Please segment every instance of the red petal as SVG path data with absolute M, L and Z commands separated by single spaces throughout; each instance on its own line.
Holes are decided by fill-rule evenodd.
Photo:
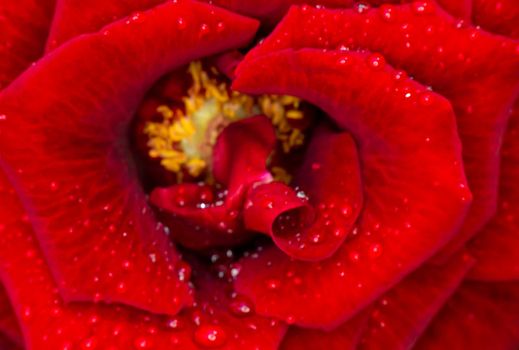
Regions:
M 517 349 L 519 345 L 519 286 L 517 282 L 500 284 L 486 283 L 466 283 L 451 299 L 436 318 L 425 334 L 416 345 L 416 349 L 467 349 L 476 350 L 499 349 Z
M 54 9 L 54 0 L 21 0 L 19 1 L 1 1 L 0 7 L 0 90 L 6 86 L 33 62 L 39 58 L 43 52 L 44 47 Z
M 501 152 L 502 157 L 501 162 L 500 187 L 498 212 L 491 221 L 475 238 L 469 245 L 470 252 L 477 260 L 477 264 L 471 272 L 471 277 L 484 280 L 506 280 L 519 279 L 519 165 L 519 100 L 515 107 L 506 132 Z
M 178 257 L 162 228 L 152 216 L 134 170 L 127 145 L 127 126 L 144 93 L 161 75 L 194 59 L 246 43 L 253 35 L 257 25 L 254 21 L 196 2 L 169 3 L 132 18 L 132 23 L 118 22 L 105 28 L 103 32 L 80 37 L 56 50 L 29 70 L 5 91 L 0 100 L 0 126 L 2 162 L 30 212 L 39 239 L 65 300 L 100 300 L 124 303 L 160 313 L 175 313 L 184 305 L 190 302 L 189 289 L 185 282 L 179 281 L 173 268 Z
M 113 0 L 109 1 L 97 0 L 84 0 L 80 1 L 68 0 L 57 0 L 56 10 L 48 40 L 46 49 L 51 50 L 65 42 L 81 34 L 90 33 L 100 30 L 103 26 L 132 14 L 152 8 L 152 7 L 165 2 L 164 0 Z
M 21 332 L 19 328 L 18 322 L 15 315 L 10 301 L 3 286 L 0 284 L 0 334 L 4 335 L 12 342 L 19 345 L 23 345 L 23 340 Z M 0 228 L 0 233 L 4 229 Z M 1 345 L 0 349 L 4 349 Z
M 19 350 L 24 348 L 21 348 L 13 342 L 7 337 L 0 333 L 0 349 L 5 350 Z
M 131 308 L 118 305 L 96 305 L 92 303 L 63 303 L 43 256 L 31 232 L 30 226 L 24 219 L 23 210 L 13 191 L 3 191 L 0 197 L 1 207 L 10 209 L 0 211 L 0 222 L 5 229 L 0 236 L 0 271 L 23 329 L 27 349 L 85 349 L 96 348 L 105 350 L 126 349 L 174 349 L 199 350 L 202 344 L 225 343 L 225 349 L 237 350 L 258 348 L 265 349 L 277 349 L 286 328 L 283 324 L 259 317 L 253 314 L 233 314 L 232 303 L 238 299 L 231 299 L 225 295 L 228 285 L 215 279 L 202 271 L 194 270 L 194 283 L 200 292 L 197 298 L 198 308 L 185 310 L 179 315 L 173 318 L 141 312 Z M 0 176 L 0 188 L 5 189 L 10 187 L 1 173 Z M 212 342 L 210 337 L 215 330 L 220 332 Z M 135 289 L 144 288 L 142 284 L 127 286 Z M 146 274 L 146 270 L 138 270 L 142 274 Z M 200 326 L 195 325 L 195 321 L 200 322 Z
M 213 167 L 212 171 L 216 181 L 224 185 L 226 191 L 220 196 L 214 194 L 210 186 L 193 184 L 185 184 L 175 185 L 168 188 L 158 188 L 153 191 L 150 198 L 151 202 L 164 211 L 162 219 L 168 226 L 177 229 L 173 233 L 175 240 L 187 247 L 194 249 L 204 249 L 214 247 L 228 247 L 242 242 L 251 236 L 244 231 L 241 214 L 247 191 L 255 182 L 271 181 L 271 176 L 266 167 L 267 159 L 275 147 L 276 140 L 274 130 L 269 120 L 262 115 L 237 121 L 231 124 L 224 129 L 218 138 L 213 151 Z
M 437 313 L 458 287 L 468 270 L 473 264 L 474 260 L 468 256 L 460 254 L 452 259 L 448 264 L 441 266 L 423 266 L 405 279 L 376 303 L 367 329 L 364 333 L 360 345 L 360 349 L 410 349 Z
M 473 7 L 472 18 L 474 22 L 487 30 L 519 39 L 519 26 L 516 24 L 519 23 L 519 3 L 515 0 L 501 0 L 497 1 L 493 0 L 473 0 Z
M 382 53 L 391 64 L 404 69 L 420 81 L 431 86 L 449 99 L 456 113 L 458 128 L 463 144 L 464 163 L 471 190 L 474 195 L 474 202 L 461 231 L 444 251 L 451 254 L 486 223 L 494 213 L 496 205 L 499 155 L 495 150 L 499 149 L 511 107 L 519 87 L 519 52 L 516 42 L 492 35 L 470 27 L 463 27 L 461 22 L 456 22 L 431 3 L 422 7 L 416 5 L 428 2 L 418 2 L 409 6 L 405 5 L 394 7 L 389 13 L 387 8 L 363 12 L 304 9 L 293 9 L 272 35 L 264 44 L 250 54 L 251 59 L 265 52 L 287 48 L 359 48 Z M 302 24 L 314 30 L 302 31 L 293 31 Z
M 384 65 L 377 55 L 307 49 L 297 51 L 287 50 L 265 55 L 255 59 L 245 59 L 237 70 L 235 88 L 251 93 L 270 93 L 294 95 L 313 103 L 329 114 L 339 126 L 350 131 L 358 145 L 363 180 L 365 204 L 353 239 L 343 246 L 332 258 L 321 263 L 307 264 L 290 261 L 274 248 L 260 252 L 257 259 L 244 259 L 243 269 L 237 280 L 237 289 L 253 297 L 260 312 L 278 317 L 292 319 L 299 325 L 328 328 L 336 326 L 373 300 L 434 253 L 458 228 L 470 201 L 461 163 L 460 143 L 457 137 L 454 115 L 448 102 L 410 79 L 402 78 L 396 70 Z M 284 278 L 288 271 L 299 277 L 298 284 Z M 273 279 L 283 283 L 269 283 Z
M 365 311 L 355 316 L 355 317 L 332 331 L 327 332 L 319 330 L 299 328 L 295 327 L 290 328 L 285 337 L 281 346 L 281 350 L 298 350 L 302 349 L 309 350 L 352 350 L 357 349 L 357 344 L 369 318 L 369 312 Z
M 313 134 L 304 163 L 297 173 L 294 183 L 295 187 L 299 190 L 298 194 L 287 186 L 280 183 L 271 183 L 254 188 L 248 196 L 248 204 L 244 212 L 245 226 L 250 229 L 269 234 L 279 248 L 289 255 L 297 259 L 312 261 L 321 260 L 329 257 L 336 252 L 352 229 L 362 206 L 362 197 L 359 164 L 354 141 L 347 132 L 334 132 L 327 128 L 321 127 Z M 300 198 L 301 195 L 309 198 L 309 202 Z

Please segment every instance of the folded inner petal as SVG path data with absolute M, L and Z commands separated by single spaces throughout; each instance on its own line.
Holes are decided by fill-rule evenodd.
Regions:
M 290 256 L 300 260 L 313 261 L 322 260 L 334 254 L 351 232 L 362 207 L 362 197 L 361 178 L 356 147 L 352 137 L 346 132 L 333 131 L 330 127 L 321 126 L 313 133 L 311 142 L 308 146 L 303 163 L 296 171 L 292 185 L 295 190 L 281 183 L 270 183 L 253 188 L 249 194 L 244 212 L 244 221 L 247 228 L 270 235 L 278 247 Z
M 463 227 L 444 252 L 445 257 L 458 249 L 490 219 L 496 208 L 499 167 L 499 153 L 495 151 L 500 148 L 507 120 L 519 86 L 519 56 L 516 42 L 485 32 L 462 21 L 453 19 L 431 2 L 423 1 L 409 5 L 389 6 L 360 13 L 350 10 L 327 10 L 307 8 L 293 8 L 271 36 L 249 54 L 251 58 L 273 50 L 308 47 L 340 50 L 363 49 L 382 54 L 389 64 L 403 70 L 414 78 L 449 99 L 456 113 L 458 130 L 463 144 L 463 161 L 474 200 Z M 292 30 L 302 23 L 313 30 L 306 31 Z M 403 91 L 403 96 L 410 96 L 407 91 Z
M 156 188 L 151 194 L 150 198 L 151 202 L 163 211 L 162 220 L 168 227 L 177 228 L 173 233 L 173 237 L 184 246 L 194 249 L 204 249 L 216 247 L 229 247 L 248 240 L 251 236 L 243 227 L 241 212 L 245 201 L 247 190 L 256 183 L 260 183 L 273 179 L 267 168 L 267 159 L 272 152 L 276 141 L 274 130 L 269 120 L 263 116 L 257 116 L 237 121 L 226 127 L 219 136 L 213 150 L 212 174 L 217 182 L 223 186 L 220 190 L 215 190 L 213 186 L 203 184 L 187 183 L 180 184 L 165 188 Z
M 355 230 L 355 236 L 340 248 L 334 256 L 319 263 L 308 264 L 294 261 L 285 257 L 275 248 L 262 249 L 256 258 L 246 258 L 241 261 L 243 267 L 236 281 L 237 289 L 253 298 L 259 312 L 293 321 L 297 324 L 311 327 L 332 328 L 350 317 L 396 283 L 430 256 L 457 231 L 472 198 L 466 183 L 461 160 L 461 151 L 453 112 L 449 102 L 384 63 L 380 55 L 364 52 L 326 51 L 314 49 L 288 50 L 270 53 L 244 60 L 238 68 L 234 88 L 249 93 L 287 93 L 304 99 L 321 108 L 342 128 L 349 131 L 357 143 L 364 191 L 364 205 Z M 286 279 L 286 273 L 299 278 Z

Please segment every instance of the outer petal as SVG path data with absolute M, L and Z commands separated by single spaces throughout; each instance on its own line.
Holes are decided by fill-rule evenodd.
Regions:
M 466 273 L 473 264 L 474 260 L 467 255 L 460 254 L 443 266 L 424 266 L 417 270 L 375 303 L 368 326 L 360 342 L 360 349 L 410 349 L 445 303 L 460 285 Z
M 260 312 L 294 321 L 299 325 L 328 328 L 336 326 L 373 300 L 428 258 L 457 230 L 470 201 L 461 163 L 460 147 L 453 114 L 448 102 L 409 79 L 402 78 L 399 73 L 380 61 L 379 56 L 360 53 L 303 49 L 298 51 L 286 50 L 264 55 L 256 59 L 245 59 L 238 69 L 234 88 L 250 93 L 267 93 L 288 94 L 300 97 L 316 105 L 329 114 L 340 127 L 349 130 L 358 144 L 365 195 L 365 204 L 354 237 L 331 258 L 321 263 L 307 264 L 291 261 L 274 249 L 265 249 L 258 258 L 243 259 L 243 269 L 237 280 L 237 289 L 253 297 Z M 298 283 L 284 277 L 289 272 L 298 278 Z
M 502 0 L 498 1 L 490 0 L 473 0 L 473 6 L 472 19 L 476 24 L 480 25 L 487 30 L 515 38 L 519 38 L 519 27 L 517 24 L 519 20 L 519 3 L 514 0 Z
M 188 286 L 176 276 L 175 267 L 178 257 L 162 228 L 152 216 L 134 170 L 127 143 L 127 126 L 143 94 L 160 75 L 193 59 L 243 44 L 251 38 L 257 26 L 255 22 L 197 2 L 184 2 L 177 4 L 171 2 L 132 18 L 130 22 L 117 22 L 98 33 L 81 37 L 56 50 L 34 66 L 3 92 L 0 98 L 0 147 L 2 164 L 28 208 L 39 239 L 65 300 L 100 300 L 125 303 L 161 313 L 174 313 L 190 301 Z
M 432 266 L 422 267 L 409 276 L 375 303 L 374 307 L 369 308 L 337 328 L 329 332 L 291 327 L 283 343 L 283 349 L 305 349 L 309 350 L 332 349 L 410 349 L 427 325 L 459 285 L 466 272 L 474 261 L 467 256 L 457 256 L 448 264 L 442 267 Z
M 162 0 L 113 0 L 109 1 L 95 0 L 57 0 L 56 11 L 47 43 L 47 50 L 53 49 L 65 42 L 81 34 L 94 32 L 100 30 L 103 26 L 127 16 L 134 14 L 138 11 L 143 11 L 166 1 Z
M 236 350 L 243 349 L 277 349 L 285 330 L 285 325 L 251 314 L 238 313 L 232 308 L 234 301 L 226 295 L 229 286 L 202 272 L 194 271 L 194 282 L 200 293 L 197 298 L 198 308 L 185 310 L 179 315 L 173 318 L 141 312 L 131 308 L 118 305 L 97 305 L 90 303 L 63 303 L 40 249 L 31 231 L 30 225 L 27 221 L 22 207 L 14 191 L 2 191 L 0 197 L 0 206 L 9 209 L 0 211 L 0 223 L 5 228 L 0 234 L 0 274 L 12 301 L 23 331 L 26 348 L 30 350 L 55 349 L 101 349 L 105 350 L 136 349 L 147 349 L 168 350 L 173 348 L 195 350 L 209 346 L 214 347 L 219 344 L 226 349 Z M 0 175 L 0 189 L 11 188 L 4 176 Z M 184 266 L 184 274 L 190 273 Z
M 495 150 L 499 149 L 511 108 L 519 87 L 519 53 L 516 42 L 472 28 L 463 26 L 463 22 L 456 22 L 429 2 L 418 2 L 408 6 L 386 7 L 378 10 L 366 11 L 361 14 L 351 11 L 318 10 L 307 8 L 292 10 L 269 39 L 257 49 L 251 52 L 250 58 L 276 49 L 309 47 L 331 49 L 359 48 L 379 52 L 392 64 L 403 69 L 420 81 L 432 87 L 450 100 L 456 113 L 458 128 L 463 145 L 463 159 L 470 187 L 474 195 L 474 202 L 461 231 L 446 249 L 445 253 L 452 253 L 483 226 L 495 212 L 497 196 L 497 185 L 499 170 L 499 155 Z M 302 24 L 314 30 L 302 31 L 293 31 Z
M 0 334 L 4 335 L 7 339 L 14 343 L 18 345 L 23 345 L 23 340 L 21 332 L 12 307 L 9 299 L 3 286 L 0 285 Z M 1 345 L 0 349 L 3 349 Z
M 285 337 L 281 346 L 281 350 L 298 350 L 302 349 L 309 350 L 320 350 L 324 349 L 331 350 L 352 350 L 356 349 L 362 333 L 366 326 L 370 315 L 368 311 L 363 311 L 350 320 L 346 322 L 332 331 L 327 332 L 319 330 L 299 328 L 295 327 L 290 328 Z
M 471 349 L 478 350 L 497 349 L 510 350 L 517 349 L 519 345 L 519 286 L 517 282 L 508 283 L 467 283 L 456 293 L 442 310 L 417 344 L 415 349 Z
M 469 246 L 470 253 L 477 259 L 477 263 L 471 273 L 471 277 L 484 280 L 506 280 L 519 279 L 519 159 L 519 102 L 517 102 L 506 132 L 501 153 L 502 157 L 501 162 L 500 187 L 498 212 L 490 222 L 474 239 Z
M 22 0 L 20 1 L 1 1 L 0 7 L 0 90 L 4 87 L 30 65 L 30 63 L 38 59 L 42 55 L 54 9 L 54 0 Z

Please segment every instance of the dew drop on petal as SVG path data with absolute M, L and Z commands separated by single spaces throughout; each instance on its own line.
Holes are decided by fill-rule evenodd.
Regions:
M 209 348 L 216 348 L 221 347 L 226 344 L 227 339 L 227 335 L 224 329 L 217 325 L 201 325 L 194 331 L 194 339 L 195 343 L 202 347 Z

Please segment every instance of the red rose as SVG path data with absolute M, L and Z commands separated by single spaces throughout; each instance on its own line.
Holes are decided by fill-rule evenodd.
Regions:
M 345 349 L 349 348 L 514 349 L 519 345 L 519 267 L 518 108 L 514 106 L 519 90 L 519 7 L 513 0 L 427 1 L 391 5 L 389 1 L 370 1 L 373 7 L 344 0 L 309 1 L 314 8 L 301 1 L 211 1 L 212 5 L 193 1 L 57 1 L 23 0 L 0 4 L 0 87 L 0 284 L 0 349 L 42 349 Z

